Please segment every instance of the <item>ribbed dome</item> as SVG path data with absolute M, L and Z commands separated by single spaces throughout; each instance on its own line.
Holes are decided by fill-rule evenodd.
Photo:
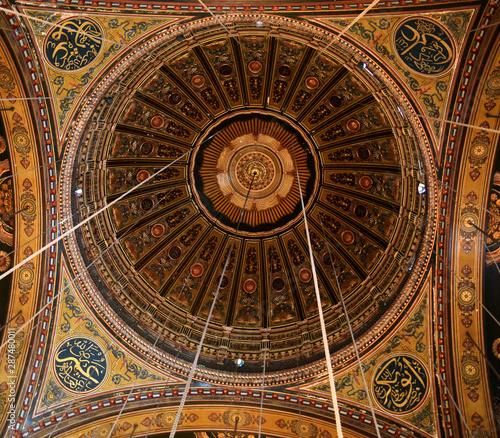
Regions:
M 389 81 L 367 58 L 358 66 L 358 55 L 346 45 L 320 50 L 314 40 L 320 31 L 283 21 L 279 28 L 271 24 L 257 27 L 241 18 L 233 27 L 239 39 L 229 38 L 223 28 L 208 20 L 185 27 L 184 34 L 150 43 L 148 61 L 138 59 L 102 80 L 102 91 L 94 103 L 94 114 L 81 135 L 82 143 L 74 170 L 74 185 L 83 187 L 84 195 L 74 208 L 88 213 L 108 204 L 154 174 L 144 185 L 126 195 L 83 231 L 78 251 L 90 259 L 116 242 L 95 265 L 95 285 L 125 323 L 151 341 L 161 332 L 160 348 L 171 352 L 180 349 L 188 356 L 195 351 L 225 262 L 229 258 L 200 362 L 216 369 L 227 358 L 244 357 L 249 371 L 260 369 L 266 347 L 271 369 L 282 369 L 314 361 L 322 356 L 322 342 L 297 178 L 298 170 L 307 213 L 328 332 L 333 350 L 343 348 L 348 338 L 336 280 L 340 286 L 358 338 L 371 329 L 381 337 L 407 303 L 428 253 L 418 256 L 425 224 L 414 219 L 426 216 L 424 199 L 417 191 L 419 170 L 423 165 L 423 133 L 419 132 L 420 144 L 404 112 L 412 112 Z M 241 227 L 236 235 L 236 225 L 244 205 Z M 179 160 L 162 172 L 155 174 L 174 159 Z

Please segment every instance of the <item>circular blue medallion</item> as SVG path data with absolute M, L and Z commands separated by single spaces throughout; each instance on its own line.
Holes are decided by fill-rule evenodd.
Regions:
M 78 18 L 72 18 L 58 23 L 58 26 L 51 29 L 46 37 L 44 45 L 44 51 L 47 61 L 54 67 L 60 70 L 67 71 L 75 71 L 87 66 L 96 58 L 102 47 L 102 38 L 103 34 L 97 23 L 88 19 Z
M 405 21 L 398 26 L 395 32 L 395 39 L 394 39 L 396 51 L 400 59 L 411 69 L 421 74 L 428 75 L 438 75 L 444 73 L 451 67 L 454 60 L 454 52 L 453 43 L 450 34 L 436 22 L 421 18 L 414 18 Z
M 384 408 L 389 411 L 396 413 L 405 413 L 413 410 L 423 402 L 428 388 L 428 377 L 424 366 L 419 360 L 412 356 L 406 355 L 400 355 L 389 358 L 379 366 L 374 375 L 373 386 L 374 391 L 377 402 Z
M 89 338 L 81 337 L 77 337 L 68 339 L 61 344 L 57 350 L 54 359 L 54 367 L 56 376 L 60 384 L 67 389 L 73 392 L 82 393 L 93 391 L 102 384 L 105 378 L 107 370 L 107 360 L 103 349 L 95 342 Z

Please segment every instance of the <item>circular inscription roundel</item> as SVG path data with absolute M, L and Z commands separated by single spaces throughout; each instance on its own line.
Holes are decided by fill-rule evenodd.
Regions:
M 50 64 L 57 69 L 65 71 L 74 71 L 85 67 L 91 63 L 98 55 L 102 47 L 102 38 L 103 34 L 98 24 L 91 20 L 80 18 L 72 18 L 59 23 L 58 26 L 51 29 L 45 39 L 44 48 L 45 57 Z
M 56 378 L 63 387 L 70 391 L 80 393 L 84 393 L 92 391 L 99 387 L 103 382 L 105 378 L 107 370 L 107 362 L 105 354 L 103 350 L 97 343 L 90 339 L 83 337 L 76 337 L 64 341 L 59 347 L 56 352 L 54 360 L 54 367 Z
M 428 377 L 424 366 L 419 360 L 412 356 L 406 355 L 401 355 L 392 357 L 383 362 L 376 371 L 374 376 L 373 387 L 377 402 L 385 409 L 394 413 L 405 413 L 411 411 L 423 402 L 428 388 Z
M 439 24 L 433 21 L 421 18 L 414 18 L 405 21 L 398 26 L 395 33 L 395 43 L 396 51 L 400 59 L 411 69 L 421 74 L 428 75 L 438 75 L 446 72 L 452 65 L 454 58 L 454 50 L 451 35 Z

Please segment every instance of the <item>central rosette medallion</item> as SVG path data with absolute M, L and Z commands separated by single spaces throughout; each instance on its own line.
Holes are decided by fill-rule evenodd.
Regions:
M 217 181 L 221 192 L 232 203 L 241 209 L 244 205 L 246 210 L 257 210 L 261 211 L 275 207 L 288 195 L 296 178 L 294 172 L 295 170 L 290 152 L 282 146 L 280 142 L 270 136 L 262 134 L 255 135 L 251 134 L 245 134 L 235 139 L 222 150 L 217 165 Z M 249 196 L 248 200 L 245 205 L 247 195 Z
M 244 209 L 240 231 L 244 233 L 265 233 L 272 229 L 276 230 L 276 226 L 281 227 L 300 218 L 300 194 L 298 188 L 297 170 L 299 175 L 303 193 L 306 203 L 310 200 L 317 184 L 315 177 L 316 160 L 312 145 L 306 140 L 306 136 L 288 121 L 275 116 L 260 114 L 241 114 L 227 119 L 219 124 L 200 142 L 193 156 L 191 175 L 195 196 L 203 210 L 215 221 L 224 228 L 236 228 L 242 208 Z
M 275 169 L 273 161 L 263 152 L 254 151 L 245 154 L 244 156 L 240 158 L 236 166 L 236 177 L 239 183 L 246 188 L 256 190 L 261 190 L 269 186 L 273 181 L 275 174 Z

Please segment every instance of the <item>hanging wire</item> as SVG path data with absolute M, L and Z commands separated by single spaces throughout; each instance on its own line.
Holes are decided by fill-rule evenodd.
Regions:
M 496 218 L 500 219 L 500 216 L 487 208 L 483 205 L 477 202 L 474 202 L 468 198 L 468 196 L 455 189 L 447 182 L 437 181 L 438 185 L 439 184 L 446 189 L 448 189 L 452 191 L 457 195 L 458 195 L 466 200 L 475 206 L 486 212 Z
M 263 413 L 263 408 L 265 384 L 266 371 L 267 359 L 267 353 L 270 340 L 266 337 L 265 343 L 263 363 L 263 368 L 262 381 L 260 399 L 260 406 L 259 423 L 258 438 L 261 438 L 262 425 Z M 269 287 L 271 287 L 272 269 L 269 269 Z M 264 313 L 266 310 L 264 307 Z M 268 326 L 266 322 L 266 327 Z
M 459 408 L 445 382 L 440 375 L 437 365 L 433 362 L 431 362 L 436 372 L 435 374 L 438 379 L 442 384 L 451 400 L 462 421 L 466 427 L 469 432 L 470 438 L 474 438 L 474 434 L 471 431 L 468 425 L 462 412 Z M 412 348 L 408 346 L 406 348 L 411 352 L 418 356 L 421 353 L 419 353 Z
M 223 437 L 225 438 L 229 438 L 230 436 L 228 433 L 229 424 L 229 420 L 226 424 Z M 233 403 L 235 400 L 236 394 L 234 393 L 230 400 L 229 408 L 229 412 L 231 412 L 233 404 Z M 238 368 L 238 366 L 235 362 L 234 381 L 236 382 Z M 236 388 L 236 383 L 235 383 L 234 387 Z
M 51 432 L 48 438 L 52 438 L 52 437 L 59 427 L 59 425 L 63 422 L 64 418 L 69 411 L 77 402 L 77 398 L 75 397 L 74 397 L 72 402 L 68 405 L 67 409 L 64 412 L 61 417 L 61 420 L 57 423 L 55 427 Z M 90 378 L 90 371 L 88 371 L 88 375 L 85 379 L 85 385 L 87 384 Z M 112 343 L 110 346 L 114 345 Z
M 174 438 L 183 408 L 187 398 L 188 393 L 197 365 L 207 330 L 218 296 L 220 289 L 231 255 L 234 244 L 232 242 L 228 251 L 228 255 L 219 281 L 207 319 L 204 329 L 201 336 L 196 354 L 184 390 L 174 422 L 170 434 L 170 438 Z M 243 217 L 252 186 L 256 175 L 256 173 L 254 172 L 243 206 L 241 210 L 239 219 L 235 234 L 235 238 L 237 236 Z
M 123 404 L 121 409 L 116 419 L 107 436 L 107 438 L 110 438 L 115 428 L 117 423 L 127 404 L 129 399 L 139 380 L 140 371 L 138 369 L 138 373 L 135 381 L 124 403 Z M 159 332 L 156 338 L 155 343 L 151 346 L 150 347 L 147 353 L 146 360 L 146 361 L 143 367 L 141 367 L 141 372 L 148 363 L 150 358 L 150 354 L 153 352 L 160 337 L 160 332 Z
M 230 37 L 235 38 L 239 43 L 238 36 L 239 35 L 233 35 L 231 31 L 223 24 L 219 17 L 214 14 L 207 6 L 202 0 L 198 0 L 198 1 L 207 12 L 224 28 Z
M 353 20 L 335 37 L 340 38 L 354 25 L 357 22 L 367 13 L 374 7 L 378 5 L 379 1 L 380 0 L 375 0 L 365 9 Z
M 51 25 L 52 26 L 63 28 L 66 30 L 79 34 L 83 34 L 86 35 L 85 32 L 81 32 L 70 29 L 63 26 L 59 26 L 44 20 L 37 19 L 33 17 L 10 10 L 4 8 L 0 8 L 2 11 L 12 13 L 19 16 L 23 16 L 31 20 L 43 22 Z M 487 128 L 457 122 L 444 119 L 441 119 L 424 116 L 418 116 L 423 117 L 430 119 L 441 121 L 448 123 L 451 123 L 467 127 L 475 128 L 485 130 L 485 131 L 497 133 L 500 132 L 499 130 L 494 130 Z M 354 20 L 345 28 L 342 31 L 339 35 L 336 35 L 337 38 L 340 38 L 344 33 L 348 31 L 348 29 L 373 7 L 378 4 L 378 0 L 376 0 L 370 5 Z M 231 37 L 234 37 L 230 30 L 220 21 L 218 17 L 213 14 L 201 0 L 199 0 L 203 7 L 208 10 L 211 15 L 218 21 L 221 26 L 225 28 L 225 29 Z M 93 38 L 100 39 L 104 41 L 112 42 L 114 44 L 119 44 L 115 42 L 92 36 Z M 302 204 L 303 204 L 302 191 L 300 185 L 300 180 L 299 182 L 299 187 L 301 195 Z M 485 307 L 481 302 L 483 307 L 495 320 L 498 324 L 498 322 Z M 324 52 L 333 42 L 326 46 L 320 54 Z M 43 99 L 41 98 L 26 98 L 22 100 L 34 99 L 32 100 L 39 99 Z M 262 391 L 261 398 L 261 408 L 262 410 L 263 393 Z M 304 211 L 304 217 L 307 229 L 307 221 L 305 215 L 305 209 Z M 497 23 L 482 27 L 487 27 L 497 25 Z M 322 305 L 317 305 L 321 313 Z M 265 372 L 265 360 L 266 356 L 264 356 L 264 374 Z M 111 246 L 106 249 L 106 251 L 111 248 L 114 244 L 114 242 Z M 314 263 L 313 258 L 311 258 L 312 266 Z M 57 242 L 50 242 L 50 246 Z M 356 345 L 353 339 L 355 349 L 357 350 Z M 374 419 L 376 423 L 375 414 L 373 412 Z M 335 275 L 338 283 L 338 279 L 335 271 Z M 260 435 L 260 423 L 259 425 L 259 437 Z M 342 299 L 343 306 L 345 307 L 345 304 Z M 66 234 L 60 237 L 62 238 L 65 237 Z M 315 273 L 313 269 L 313 276 L 315 276 Z M 2 278 L 9 273 L 6 273 L 1 278 Z M 8 99 L 0 99 L 1 100 L 10 100 Z M 55 296 L 54 298 L 52 301 L 55 301 Z M 360 368 L 362 372 L 362 369 L 360 364 Z M 378 428 L 377 429 L 377 433 L 379 433 Z M 44 98 L 47 99 L 53 99 L 51 98 Z M 79 226 L 83 225 L 82 222 Z M 47 306 L 43 306 L 45 307 L 40 310 L 42 310 Z M 298 179 L 299 177 L 298 173 L 297 175 Z M 112 204 L 110 204 L 106 207 L 108 207 Z M 103 253 L 99 256 L 101 256 L 105 253 Z M 264 378 L 263 380 L 263 386 L 264 384 Z M 95 262 L 95 261 L 91 263 L 93 264 Z M 93 217 L 90 217 L 89 220 Z M 340 294 L 341 292 L 339 287 Z M 12 270 L 8 272 L 12 272 Z M 147 180 L 143 181 L 146 182 Z M 310 240 L 309 245 L 310 247 Z M 351 334 L 352 336 L 352 329 Z M 125 46 L 121 45 L 123 47 Z M 303 207 L 304 210 L 304 204 Z M 497 267 L 498 270 L 498 264 Z M 75 281 L 77 277 L 76 276 Z M 220 282 L 219 285 L 220 288 Z M 215 298 L 214 301 L 215 304 Z M 347 318 L 347 312 L 346 315 Z M 359 355 L 358 358 L 359 361 Z M 470 428 L 469 431 L 470 434 Z M 16 99 L 19 100 L 21 99 Z M 69 230 L 72 231 L 74 230 Z M 308 234 L 308 229 L 307 232 Z M 210 314 L 211 316 L 211 311 Z M 350 323 L 349 326 L 350 328 Z M 201 346 L 201 341 L 200 344 Z M 364 379 L 364 374 L 363 377 Z M 454 403 L 456 406 L 455 402 Z M 123 406 L 122 409 L 123 411 Z
M 16 331 L 16 334 L 25 327 L 42 312 L 58 298 L 62 291 L 66 290 L 71 285 L 93 265 L 98 260 L 120 240 L 117 239 L 109 246 L 72 280 L 70 284 L 63 289 L 62 289 L 52 297 L 51 303 L 44 304 L 42 308 L 37 312 L 23 325 Z M 87 221 L 115 203 L 142 184 L 161 172 L 169 166 L 173 164 L 183 156 L 170 163 L 164 168 L 152 175 L 141 183 L 133 187 L 127 192 L 88 218 L 81 222 L 71 229 L 46 246 L 45 248 L 51 246 L 63 237 L 83 225 Z M 0 345 L 0 350 L 7 345 L 7 341 Z M 17 267 L 13 267 L 10 271 L 12 271 Z M 132 227 L 134 223 L 129 226 Z
M 456 124 L 456 125 L 475 129 L 482 130 L 487 132 L 496 133 L 496 134 L 500 133 L 500 130 L 498 129 L 489 128 L 481 126 L 464 123 L 447 119 L 448 118 L 439 118 L 433 117 L 426 115 L 420 114 L 416 114 L 417 117 L 429 120 L 438 121 L 443 122 L 449 124 Z
M 155 173 L 151 175 L 143 181 L 134 186 L 126 192 L 108 204 L 104 206 L 99 210 L 76 225 L 72 228 L 47 244 L 36 252 L 20 262 L 7 271 L 0 275 L 0 280 L 1 280 L 14 271 L 30 261 L 39 254 L 43 252 L 50 247 L 54 245 L 59 241 L 64 238 L 101 213 L 105 211 L 110 207 L 124 198 L 138 188 L 152 179 L 191 152 L 188 150 L 187 152 L 166 165 Z M 208 137 L 201 142 L 202 144 L 214 137 L 216 134 L 211 135 L 213 136 Z M 68 220 L 68 217 L 59 223 L 61 224 Z M 12 252 L 18 251 L 17 249 Z M 42 235 L 46 233 L 45 231 Z
M 9 324 L 16 318 L 20 315 L 22 314 L 22 310 L 19 310 L 13 317 L 0 327 L 0 332 Z
M 41 168 L 44 168 L 48 167 L 44 164 L 31 168 L 22 170 L 19 172 L 5 176 L 0 177 L 0 184 L 9 179 L 17 176 L 27 172 L 31 172 L 37 170 Z M 63 161 L 63 159 L 59 159 L 61 160 L 54 161 L 53 164 L 55 164 L 59 163 Z M 5 173 L 12 172 L 13 169 L 9 169 L 4 172 Z M 17 167 L 17 162 L 13 164 Z
M 329 47 L 336 42 L 338 42 L 349 29 L 374 7 L 377 6 L 380 0 L 374 0 L 367 8 L 360 12 L 360 14 L 355 17 L 339 34 L 331 34 L 331 41 L 314 57 L 317 58 L 324 54 Z
M 436 371 L 436 375 L 438 379 L 442 384 L 446 390 L 446 391 L 461 419 L 463 423 L 467 429 L 470 437 L 473 438 L 474 436 L 462 412 L 453 397 L 445 382 L 441 376 L 434 360 L 433 365 Z M 486 307 L 478 297 L 478 301 L 481 305 L 484 310 L 491 316 L 496 323 L 500 326 L 500 323 L 490 311 Z M 451 274 L 459 281 L 463 281 L 463 278 L 459 277 L 454 271 L 454 270 L 450 268 Z M 467 331 L 467 335 L 472 341 L 478 350 L 482 353 L 478 346 Z M 484 239 L 483 238 L 483 242 L 487 250 L 489 250 Z M 436 250 L 432 249 L 432 251 L 436 257 L 437 255 Z M 453 191 L 460 195 L 465 196 L 455 190 Z M 497 267 L 498 270 L 498 264 Z
M 110 207 L 124 198 L 141 186 L 187 155 L 191 151 L 188 151 L 153 174 L 151 175 L 143 181 L 139 183 L 117 198 L 108 204 L 107 204 L 90 216 L 83 220 L 61 235 L 47 244 L 43 247 L 1 275 L 0 276 L 0 280 L 4 278 L 8 275 L 34 258 L 44 251 L 72 233 L 86 223 L 106 210 Z
M 55 27 L 69 32 L 78 35 L 86 36 L 92 40 L 98 40 L 103 42 L 107 42 L 120 47 L 121 48 L 126 48 L 131 46 L 122 44 L 115 41 L 111 40 L 88 33 L 84 31 L 77 30 L 69 28 L 63 25 L 56 24 L 52 22 L 42 19 L 31 16 L 17 11 L 13 9 L 8 9 L 0 6 L 0 11 L 4 12 L 7 14 L 12 14 L 17 16 L 26 18 L 26 19 L 50 25 L 51 27 Z
M 159 396 L 158 400 L 153 418 L 157 415 L 159 408 L 160 402 L 160 398 Z M 148 438 L 149 434 L 151 430 L 151 427 L 153 423 L 153 421 L 151 421 L 148 427 L 148 430 L 146 434 L 145 438 Z M 174 377 L 170 376 L 169 377 L 166 383 L 165 384 L 166 387 Z M 177 359 L 179 355 L 180 351 L 178 348 L 174 357 Z M 169 316 L 169 318 L 172 313 L 172 311 L 171 311 Z M 134 437 L 133 436 L 133 433 L 132 435 L 130 438 Z
M 457 200 L 456 196 L 459 196 L 470 202 L 487 213 L 496 218 L 499 218 L 499 216 L 479 203 L 475 203 L 470 201 L 468 197 L 459 191 L 453 188 L 446 182 L 446 189 L 450 189 L 456 195 L 454 200 Z M 500 275 L 500 267 L 494 258 L 492 253 L 487 244 L 486 240 L 482 238 L 485 248 L 492 257 L 493 262 L 495 266 Z M 482 307 L 493 319 L 500 327 L 500 323 L 490 311 L 483 303 L 481 299 L 478 296 L 478 300 Z M 479 231 L 483 234 L 485 234 L 483 230 L 476 226 L 473 222 L 469 221 L 469 224 L 475 227 Z M 451 268 L 450 271 L 459 281 L 463 281 Z M 433 248 L 432 252 L 437 256 L 436 252 Z M 445 184 L 441 183 L 443 185 Z
M 20 332 L 38 316 L 45 310 L 46 310 L 51 306 L 56 303 L 56 301 L 62 293 L 62 292 L 66 290 L 82 275 L 95 263 L 109 250 L 119 241 L 116 240 L 109 246 L 97 257 L 83 270 L 65 287 L 55 294 L 52 298 L 49 303 L 44 304 L 34 315 L 19 328 L 17 330 L 15 334 L 16 336 Z M 8 343 L 7 341 L 0 345 L 0 351 Z
M 0 262 L 18 252 L 23 248 L 33 241 L 45 235 L 49 231 L 43 231 L 21 245 L 17 246 L 8 253 L 1 257 L 0 258 Z M 45 167 L 45 165 L 41 165 L 30 169 L 26 169 L 20 172 L 13 174 L 0 178 L 0 184 L 1 184 L 9 179 L 27 172 L 39 169 Z M 56 227 L 62 224 L 66 219 L 56 224 Z M 77 212 L 70 216 L 72 217 L 79 213 Z M 55 163 L 61 162 L 63 160 L 59 160 L 54 162 Z M 3 222 L 3 219 L 0 218 L 0 221 Z M 11 171 L 13 169 L 8 169 Z M 25 210 L 20 210 L 23 211 Z
M 262 423 L 263 415 L 263 411 L 264 391 L 265 387 L 266 367 L 267 346 L 266 344 L 266 348 L 264 350 L 264 360 L 263 367 L 262 382 L 260 398 L 259 428 L 258 433 L 258 438 L 261 438 Z
M 262 382 L 260 398 L 260 406 L 259 427 L 258 438 L 261 438 L 262 422 L 263 407 L 264 397 L 265 383 L 266 369 L 267 353 L 270 340 L 266 338 L 264 352 L 264 358 L 263 369 Z M 271 287 L 272 269 L 269 269 L 269 287 Z M 264 313 L 266 310 L 264 307 Z M 265 326 L 268 326 L 267 322 Z
M 365 376 L 362 363 L 360 357 L 355 338 L 352 328 L 349 315 L 346 307 L 341 288 L 338 278 L 335 266 L 334 260 L 331 254 L 330 242 L 325 233 L 325 229 L 322 222 L 320 215 L 318 213 L 319 220 L 322 228 L 323 234 L 328 250 L 329 257 L 332 262 L 332 268 L 336 281 L 336 283 L 343 309 L 346 320 L 350 333 L 352 342 L 355 352 L 358 363 L 359 368 L 365 388 L 369 404 L 370 410 L 372 414 L 374 425 L 378 438 L 381 438 L 378 422 L 376 417 L 372 400 L 368 385 Z
M 6 101 L 10 102 L 17 101 L 21 101 L 40 100 L 61 100 L 65 99 L 61 97 L 60 98 L 52 97 L 15 97 L 15 96 L 11 98 L 0 98 L 0 101 Z
M 343 438 L 343 435 L 341 426 L 340 415 L 335 385 L 327 335 L 318 283 L 313 252 L 305 208 L 298 167 L 295 160 L 296 173 L 304 221 L 307 243 L 308 243 L 310 260 L 317 303 L 322 335 L 325 354 L 325 359 L 327 367 L 335 418 L 337 434 L 339 438 Z M 293 155 L 295 158 L 295 152 L 293 149 Z
M 70 409 L 77 402 L 76 400 L 72 403 L 71 403 L 62 415 L 61 420 L 57 424 L 53 431 L 51 433 L 48 438 L 51 438 L 58 428 L 63 421 L 65 416 Z M 148 213 L 150 214 L 159 204 L 161 200 L 158 198 L 156 202 Z M 108 247 L 103 253 L 99 255 L 98 259 L 116 243 L 119 241 L 116 239 L 111 246 Z M 72 282 L 63 288 L 63 292 L 67 290 L 71 287 L 74 291 L 72 284 L 76 278 Z M 126 230 L 124 234 L 125 236 L 129 232 L 134 225 L 133 222 Z M 111 343 L 108 347 L 108 351 L 115 343 L 117 333 L 115 333 L 115 337 Z M 85 268 L 87 269 L 81 272 L 87 272 L 91 264 Z M 167 316 L 167 321 L 170 316 L 172 312 Z M 118 358 L 114 363 L 116 364 L 118 362 Z M 89 376 L 86 380 L 88 381 Z
M 466 331 L 466 334 L 468 337 L 472 342 L 483 358 L 492 372 L 494 373 L 498 380 L 500 380 L 500 374 L 493 365 L 480 347 L 476 342 L 474 338 L 469 332 L 470 331 Z
M 445 382 L 440 375 L 437 368 L 435 364 L 434 364 L 436 371 L 436 375 L 440 381 L 443 386 L 444 386 L 449 397 L 452 401 L 454 406 L 460 417 L 463 423 L 467 429 L 469 434 L 471 438 L 475 438 L 467 422 L 457 404 L 451 393 L 448 388 Z
M 151 214 L 152 210 L 157 207 L 160 203 L 162 199 L 158 199 L 155 204 L 150 211 L 149 214 Z M 133 222 L 126 230 L 122 235 L 126 235 L 135 224 Z M 154 350 L 154 348 L 156 345 L 160 336 L 160 333 L 159 333 L 154 344 L 152 348 L 150 348 L 150 351 Z M 138 377 L 137 379 L 129 394 L 125 403 L 126 404 L 138 380 Z M 115 426 L 124 409 L 125 405 L 123 405 L 121 410 L 115 422 Z M 113 244 L 104 251 L 99 257 L 101 256 L 117 242 L 119 240 L 116 240 Z M 62 418 L 61 420 L 53 431 L 49 437 L 50 438 L 62 421 Z M 169 313 L 167 316 L 167 321 L 169 320 L 172 314 L 172 310 L 171 309 Z M 160 403 L 160 399 L 157 404 L 157 407 L 155 413 L 157 412 Z M 177 350 L 175 357 L 177 358 L 180 351 L 181 350 Z M 71 406 L 66 409 L 66 410 L 62 417 L 67 413 Z M 150 428 L 151 428 L 151 424 L 150 424 L 146 438 L 149 434 Z M 64 290 L 67 290 L 71 285 L 71 284 L 64 288 Z M 185 281 L 184 286 L 188 280 L 189 276 L 188 276 Z M 166 385 L 168 384 L 170 380 L 166 380 L 168 381 L 164 384 Z M 146 364 L 147 364 L 149 360 L 149 356 L 146 362 Z M 111 345 L 115 342 L 116 339 L 114 339 Z M 89 265 L 85 271 L 91 266 Z M 110 434 L 113 430 L 112 428 Z M 30 331 L 33 330 L 32 328 Z M 149 355 L 149 350 L 148 353 Z
M 491 312 L 483 303 L 479 296 L 477 298 L 479 303 L 481 306 L 496 323 L 500 328 L 500 321 L 497 320 L 497 319 Z M 451 269 L 450 269 L 450 271 L 453 275 L 458 281 L 462 281 L 465 279 L 460 277 L 453 271 L 455 270 Z M 497 264 L 497 269 L 499 269 L 498 265 Z M 433 251 L 435 255 L 436 255 L 435 251 Z
M 160 398 L 159 396 L 158 400 L 153 418 L 157 415 L 160 403 Z M 148 438 L 151 428 L 153 421 L 151 421 L 148 427 L 148 430 L 146 434 L 145 438 Z M 169 384 L 172 379 L 173 381 L 173 376 L 169 376 L 167 382 L 165 383 L 165 387 Z M 175 359 L 178 359 L 180 351 L 180 349 L 177 349 L 175 356 L 174 355 Z M 172 309 L 169 315 L 169 317 L 170 317 L 172 313 Z M 133 434 L 132 434 L 130 438 L 134 437 L 133 436 Z
M 465 418 L 458 405 L 454 399 L 444 380 L 442 378 L 436 365 L 437 364 L 433 364 L 436 370 L 436 375 L 439 379 L 446 390 L 453 404 L 461 419 L 468 431 L 471 438 L 475 437 L 474 436 Z M 478 300 L 482 307 L 493 319 L 500 327 L 500 323 L 490 311 L 486 307 L 478 296 Z M 452 268 L 450 271 L 457 280 L 462 281 L 463 279 L 456 274 Z M 482 352 L 468 332 L 467 331 L 467 335 L 472 341 L 482 355 Z M 489 251 L 485 240 L 482 239 L 486 249 Z M 489 366 L 490 364 L 487 358 L 483 356 Z M 498 266 L 495 262 L 495 264 L 498 270 Z M 495 369 L 492 370 L 496 373 Z
M 182 287 L 182 291 L 184 289 L 192 274 L 191 271 L 188 271 L 188 274 L 184 281 L 184 283 Z M 148 431 L 145 438 L 148 438 L 152 423 L 151 422 L 148 428 Z M 178 358 L 180 352 L 180 348 L 176 350 L 175 358 Z M 169 314 L 167 317 L 167 322 L 172 314 L 173 310 L 174 309 L 171 309 Z M 201 254 L 199 254 L 194 263 L 196 263 L 200 260 Z M 156 408 L 155 415 L 158 410 L 160 402 L 160 400 L 159 400 Z M 218 212 L 216 218 L 215 216 L 216 222 L 221 214 L 219 213 Z M 212 224 L 211 230 L 216 225 L 214 224 Z M 166 384 L 168 384 L 168 380 Z
M 71 283 L 61 290 L 53 296 L 49 303 L 45 304 L 24 324 L 19 328 L 17 330 L 14 336 L 18 334 L 22 330 L 41 313 L 51 305 L 55 303 L 60 294 L 69 287 L 82 275 L 113 246 L 119 241 L 117 239 L 108 247 L 70 282 Z M 93 215 L 93 217 L 112 205 L 155 176 L 185 156 L 189 151 L 179 157 L 142 182 L 135 186 L 115 200 Z M 59 237 L 57 240 L 59 240 L 72 231 L 80 227 L 85 221 L 83 221 L 73 228 Z M 53 241 L 48 245 L 46 245 L 45 249 L 57 242 Z M 202 141 L 202 143 L 211 139 L 215 134 Z M 6 341 L 0 347 L 0 351 L 7 343 Z M 69 219 L 67 218 L 59 223 L 59 225 Z M 92 216 L 85 220 L 87 221 L 92 219 Z M 10 270 L 11 271 L 19 266 L 19 265 Z M 0 278 L 1 280 L 5 275 Z M 77 214 L 77 211 L 73 216 Z M 131 227 L 135 224 L 131 224 Z
M 500 274 L 500 267 L 498 263 L 495 259 L 485 240 L 483 238 L 483 242 L 486 249 L 492 258 L 493 262 L 495 265 L 499 274 Z
M 50 231 L 44 231 L 26 241 L 22 245 L 16 246 L 16 248 L 11 251 L 4 256 L 0 258 L 0 262 L 5 259 L 15 254 L 28 245 L 32 242 L 42 237 L 48 233 Z M 60 229 L 60 226 L 65 222 L 81 213 L 81 210 L 79 210 L 74 212 L 73 214 L 57 223 L 55 226 L 56 227 Z

